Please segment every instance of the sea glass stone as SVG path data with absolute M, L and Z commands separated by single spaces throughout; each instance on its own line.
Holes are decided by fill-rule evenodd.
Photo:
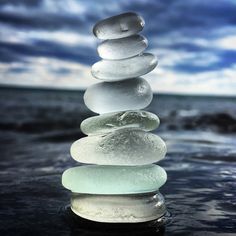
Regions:
M 86 91 L 84 95 L 84 100 L 85 104 L 88 108 L 96 113 L 107 113 L 128 110 L 142 109 L 148 106 L 151 101 L 153 96 L 151 88 L 147 81 L 142 78 L 134 78 L 128 80 L 110 83 L 104 82 L 95 84 L 89 87 Z
M 165 157 L 166 151 L 166 146 L 164 141 L 157 135 L 140 130 L 137 130 L 128 128 L 126 129 L 120 129 L 116 131 L 103 135 L 89 136 L 80 139 L 73 143 L 71 147 L 71 156 L 77 161 L 81 163 L 95 164 L 102 165 L 143 165 L 153 163 L 159 161 Z
M 148 41 L 147 40 L 144 36 L 138 35 L 134 35 L 132 36 L 120 39 L 108 40 L 103 41 L 98 47 L 97 50 L 100 57 L 104 59 L 114 60 L 127 58 L 135 56 L 141 53 L 146 49 L 148 45 Z
M 159 126 L 160 122 L 159 118 L 154 114 L 150 112 L 139 110 L 131 110 L 129 111 L 124 111 L 112 113 L 108 113 L 97 116 L 94 116 L 86 119 L 82 122 L 80 126 L 81 130 L 84 134 L 90 135 L 94 135 L 106 133 L 114 131 L 123 128 L 133 128 L 140 129 L 146 131 L 150 131 L 155 129 Z
M 149 193 L 136 194 L 116 195 L 102 195 L 80 194 L 72 193 L 71 200 L 71 209 L 75 214 L 87 219 L 99 222 L 127 223 L 144 222 L 154 220 L 161 217 L 165 214 L 166 210 L 165 202 L 163 197 L 160 192 L 153 192 Z
M 127 12 L 129 13 L 125 13 L 108 18 L 105 19 L 100 21 L 94 26 L 93 31 L 94 34 L 97 38 L 102 39 L 114 39 L 127 37 L 135 34 L 141 31 L 144 27 L 145 23 L 142 17 L 132 12 Z
M 62 183 L 64 187 L 70 190 L 75 193 L 100 194 L 128 194 L 139 193 L 152 192 L 156 191 L 166 182 L 167 176 L 165 171 L 162 167 L 152 164 L 151 165 L 139 166 L 113 166 L 93 165 L 79 166 L 67 169 L 62 176 Z
M 148 73 L 154 69 L 156 67 L 157 63 L 157 59 L 153 54 L 149 53 L 143 53 L 143 54 L 129 58 L 125 59 L 117 60 L 104 60 L 104 59 L 94 64 L 91 71 L 92 75 L 97 79 L 109 82 L 124 80 L 128 78 L 132 78 L 141 76 Z

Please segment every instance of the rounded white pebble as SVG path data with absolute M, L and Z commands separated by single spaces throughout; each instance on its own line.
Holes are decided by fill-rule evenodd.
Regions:
M 134 35 L 132 36 L 120 39 L 108 40 L 106 40 L 99 45 L 97 49 L 99 56 L 104 59 L 114 60 L 127 58 L 135 56 L 141 53 L 147 48 L 148 44 L 148 42 L 146 38 L 140 35 Z
M 96 37 L 100 39 L 114 39 L 126 37 L 133 35 L 139 32 L 143 29 L 145 23 L 142 17 L 132 12 L 127 12 L 129 13 L 125 13 L 107 18 L 98 22 L 93 28 L 93 32 Z
M 157 59 L 153 54 L 149 53 L 143 53 L 143 54 L 126 59 L 116 60 L 102 60 L 96 63 L 92 66 L 92 68 L 91 72 L 94 77 L 101 80 L 109 82 L 118 81 L 124 80 L 130 78 L 138 77 L 145 74 L 149 73 L 151 71 L 156 67 L 157 63 Z
M 103 113 L 115 112 L 120 111 L 142 109 L 146 107 L 151 103 L 153 95 L 152 91 L 150 86 L 146 80 L 142 78 L 134 78 L 132 79 L 110 83 L 104 82 L 95 84 L 89 87 L 86 91 L 84 95 L 84 102 L 87 107 L 93 112 L 102 114 Z

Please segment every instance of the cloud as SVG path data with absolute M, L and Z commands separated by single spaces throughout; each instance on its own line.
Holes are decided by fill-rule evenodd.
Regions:
M 0 42 L 0 52 L 2 52 L 0 59 L 3 62 L 9 62 L 9 57 L 13 61 L 17 61 L 23 59 L 24 61 L 26 56 L 31 57 L 40 57 L 55 58 L 67 61 L 71 61 L 80 62 L 85 64 L 94 63 L 96 60 L 96 56 L 94 51 L 87 47 L 83 46 L 72 47 L 48 41 L 43 41 L 39 40 L 32 43 L 34 44 L 11 43 L 4 42 Z
M 84 88 L 90 84 L 89 68 L 94 62 L 99 60 L 96 50 L 96 46 L 99 41 L 91 34 L 92 27 L 98 20 L 127 11 L 135 11 L 139 13 L 145 18 L 146 24 L 142 33 L 149 39 L 149 50 L 158 56 L 159 62 L 157 69 L 149 76 L 153 78 L 150 83 L 154 86 L 154 91 L 181 92 L 201 93 L 205 92 L 231 94 L 236 93 L 235 74 L 235 66 L 236 50 L 235 46 L 236 34 L 236 2 L 231 0 L 207 1 L 191 0 L 187 1 L 173 0 L 103 0 L 97 1 L 89 0 L 85 1 L 79 0 L 59 0 L 55 1 L 47 0 L 1 0 L 0 5 L 0 83 L 46 86 L 70 87 L 72 82 L 77 88 Z M 77 72 L 79 77 L 88 77 L 89 79 L 77 80 Z M 43 61 L 51 65 L 45 68 Z M 78 65 L 79 70 L 74 69 Z
M 0 78 L 1 84 L 6 85 L 19 85 L 33 87 L 42 87 L 75 89 L 83 89 L 90 85 L 95 83 L 96 81 L 92 78 L 89 67 L 78 63 L 63 61 L 56 59 L 52 58 L 48 59 L 38 57 L 40 58 L 32 58 L 31 62 L 15 62 L 10 65 L 8 65 L 1 63 L 0 64 L 1 77 Z M 3 79 L 7 77 L 7 80 Z

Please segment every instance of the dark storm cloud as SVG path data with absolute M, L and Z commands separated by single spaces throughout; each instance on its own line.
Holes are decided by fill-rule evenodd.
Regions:
M 40 6 L 40 5 L 42 2 L 42 0 L 1 0 L 0 2 L 0 6 L 8 5 L 21 6 L 32 7 L 36 7 Z
M 0 45 L 0 62 L 7 63 L 9 63 L 17 61 L 24 61 L 24 60 L 21 55 L 19 55 L 13 51 L 7 47 L 1 47 Z
M 29 71 L 29 69 L 25 67 L 18 67 L 16 68 L 11 68 L 7 71 L 10 73 L 12 73 L 19 74 L 24 73 L 28 71 Z
M 1 54 L 0 59 L 3 62 L 20 61 L 26 57 L 44 57 L 62 59 L 60 60 L 79 62 L 85 64 L 94 63 L 97 59 L 95 52 L 90 48 L 82 47 L 76 46 L 78 47 L 71 47 L 60 44 L 54 42 L 42 41 L 36 41 L 32 44 L 12 43 L 0 42 L 0 50 Z
M 225 50 L 220 50 L 214 47 L 208 48 L 199 46 L 194 43 L 194 40 L 199 37 L 208 41 L 224 36 L 224 29 L 227 27 L 236 27 L 236 5 L 234 1 L 226 0 L 213 1 L 193 0 L 186 1 L 180 0 L 149 0 L 145 1 L 131 0 L 129 1 L 125 0 L 77 1 L 72 1 L 85 8 L 85 10 L 79 13 L 71 12 L 69 8 L 64 11 L 57 10 L 51 5 L 51 10 L 43 0 L 2 0 L 0 3 L 0 23 L 5 26 L 9 26 L 17 31 L 23 30 L 28 31 L 32 31 L 43 30 L 47 32 L 54 31 L 60 31 L 64 35 L 68 31 L 78 34 L 91 35 L 91 29 L 93 24 L 100 19 L 106 17 L 126 11 L 135 11 L 141 14 L 145 18 L 146 24 L 143 34 L 145 34 L 150 42 L 150 49 L 166 48 L 170 51 L 177 52 L 189 52 L 197 54 L 204 52 L 214 55 L 220 60 L 205 66 L 197 66 L 192 60 L 179 62 L 171 68 L 176 71 L 196 73 L 207 71 L 224 69 L 233 65 L 235 56 L 235 51 Z M 72 46 L 65 44 L 60 44 L 51 40 L 45 40 L 32 41 L 27 39 L 23 43 L 10 43 L 5 41 L 0 43 L 0 61 L 5 62 L 24 60 L 29 57 L 41 57 L 56 58 L 63 60 L 79 62 L 87 64 L 91 64 L 98 59 L 96 55 L 95 47 L 91 46 Z M 175 40 L 187 37 L 189 42 L 181 43 Z M 178 38 L 172 38 L 175 31 L 179 34 Z M 68 0 L 64 0 L 65 7 L 66 9 Z M 18 7 L 23 7 L 23 9 L 18 10 Z M 118 7 L 112 7 L 115 3 Z M 11 6 L 11 10 L 5 8 Z M 220 36 L 218 30 L 222 30 Z M 55 0 L 55 4 L 60 2 Z
M 182 62 L 181 61 L 177 64 L 171 67 L 171 69 L 177 72 L 182 72 L 192 74 L 202 72 L 221 70 L 229 68 L 235 64 L 236 60 L 236 50 L 217 50 L 213 52 L 218 56 L 218 60 L 217 61 L 212 63 L 207 63 L 206 61 L 205 65 L 197 65 L 192 63 L 192 60 L 190 60 Z
M 83 20 L 82 20 L 76 16 L 66 15 L 61 15 L 53 13 L 48 14 L 50 13 L 38 14 L 40 13 L 32 14 L 27 14 L 12 12 L 1 12 L 0 10 L 0 23 L 3 23 L 8 24 L 14 27 L 26 29 L 32 29 L 37 30 L 35 29 L 52 30 L 56 30 L 64 28 L 71 29 L 75 30 L 79 28 L 80 32 L 85 32 L 89 33 L 89 29 L 88 29 L 84 26 L 86 25 Z
M 168 33 L 172 31 L 183 31 L 183 33 L 188 34 L 193 36 L 196 35 L 208 33 L 205 37 L 209 36 L 210 31 L 221 27 L 233 25 L 234 27 L 236 24 L 236 6 L 235 2 L 231 1 L 222 0 L 216 1 L 208 0 L 210 1 L 194 1 L 196 0 L 188 1 L 177 0 L 169 1 L 164 0 L 160 1 L 153 0 L 149 1 L 128 1 L 123 4 L 123 8 L 139 12 L 143 15 L 147 23 L 146 27 L 147 33 L 151 35 L 159 35 L 164 33 Z

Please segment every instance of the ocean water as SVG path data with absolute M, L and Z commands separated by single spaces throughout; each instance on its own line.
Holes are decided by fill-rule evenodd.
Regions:
M 61 175 L 64 170 L 78 164 L 69 156 L 69 149 L 72 142 L 84 136 L 80 131 L 79 126 L 82 120 L 93 115 L 83 104 L 83 91 L 64 91 L 0 88 L 0 193 L 0 235 L 124 235 L 236 235 L 236 229 L 236 98 L 154 95 L 153 103 L 146 109 L 157 114 L 161 120 L 161 126 L 153 132 L 159 134 L 167 143 L 168 153 L 165 159 L 157 163 L 166 169 L 168 176 L 168 181 L 160 190 L 166 200 L 167 207 L 172 216 L 172 221 L 160 229 L 137 225 L 111 228 L 109 224 L 102 225 L 67 217 L 68 213 L 65 206 L 69 204 L 70 194 L 61 184 Z

